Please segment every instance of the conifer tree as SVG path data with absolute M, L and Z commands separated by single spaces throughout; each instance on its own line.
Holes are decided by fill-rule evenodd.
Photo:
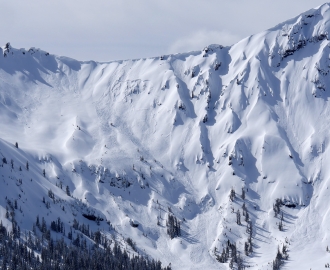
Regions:
M 67 187 L 66 185 L 66 194 L 69 196 L 71 196 L 70 190 L 68 185 Z
M 242 186 L 242 192 L 241 196 L 242 200 L 245 200 L 245 190 Z
M 236 215 L 236 223 L 239 225 L 241 225 L 241 215 L 239 210 L 237 210 Z
M 230 192 L 230 196 L 229 196 L 231 201 L 233 201 L 236 195 L 235 192 L 234 188 L 232 187 Z

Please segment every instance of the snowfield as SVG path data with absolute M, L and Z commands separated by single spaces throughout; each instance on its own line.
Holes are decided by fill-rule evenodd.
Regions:
M 138 253 L 161 260 L 164 267 L 171 263 L 172 269 L 229 269 L 230 257 L 225 264 L 216 259 L 229 242 L 234 243 L 245 266 L 251 269 L 271 269 L 278 250 L 285 244 L 288 249 L 288 259 L 283 261 L 281 269 L 322 269 L 330 260 L 330 254 L 325 250 L 330 243 L 329 187 L 330 183 L 330 108 L 329 104 L 330 90 L 330 4 L 327 3 L 263 32 L 249 37 L 230 47 L 211 45 L 200 51 L 140 59 L 100 63 L 92 61 L 80 62 L 70 58 L 53 55 L 39 49 L 15 49 L 8 44 L 0 48 L 0 189 L 0 216 L 4 225 L 10 228 L 11 220 L 5 217 L 8 200 L 17 200 L 19 210 L 15 210 L 16 218 L 23 234 L 31 230 L 37 214 L 49 223 L 59 217 L 64 222 L 66 231 L 70 231 L 74 218 L 126 246 L 124 239 L 130 236 L 136 243 Z M 180 220 L 181 236 L 171 239 L 167 233 L 167 219 L 170 214 Z M 248 226 L 252 226 L 252 250 L 247 256 L 244 250 L 249 237 Z M 250 217 L 241 216 L 241 225 L 237 224 L 237 211 L 243 212 L 243 203 Z M 279 214 L 275 218 L 274 207 L 276 199 L 280 199 Z M 81 214 L 99 216 L 100 222 L 87 219 Z M 49 189 L 55 194 L 55 200 L 48 197 Z M 236 194 L 231 200 L 230 195 L 232 188 Z M 66 194 L 67 185 L 72 197 Z

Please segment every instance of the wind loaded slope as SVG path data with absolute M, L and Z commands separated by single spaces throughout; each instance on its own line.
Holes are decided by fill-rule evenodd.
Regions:
M 11 217 L 6 218 L 7 202 L 16 200 L 19 207 L 13 211 L 23 234 L 30 231 L 37 215 L 42 216 L 48 224 L 60 217 L 67 233 L 72 229 L 74 219 L 107 237 L 118 242 L 132 254 L 141 254 L 161 261 L 163 266 L 171 265 L 172 269 L 242 269 L 242 265 L 256 269 L 309 269 L 322 269 L 330 260 L 326 247 L 330 244 L 328 211 L 330 168 L 329 136 L 330 122 L 329 90 L 330 80 L 330 48 L 329 37 L 330 7 L 327 3 L 263 32 L 249 37 L 230 47 L 211 45 L 200 51 L 141 59 L 100 63 L 92 61 L 81 62 L 65 57 L 55 56 L 39 49 L 15 49 L 8 44 L 0 49 L 0 139 L 1 179 L 0 213 L 2 222 L 10 228 Z M 128 237 L 136 243 L 134 249 L 127 242 Z

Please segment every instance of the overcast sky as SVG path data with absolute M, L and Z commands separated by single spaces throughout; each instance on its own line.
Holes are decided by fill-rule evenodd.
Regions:
M 80 60 L 91 60 L 104 61 L 155 56 L 163 54 L 199 50 L 208 45 L 214 43 L 225 45 L 230 45 L 249 35 L 265 30 L 312 8 L 319 6 L 325 2 L 321 0 L 46 0 L 12 0 L 0 2 L 0 37 L 2 45 L 9 41 L 16 48 L 22 48 L 37 47 L 55 54 L 68 56 Z

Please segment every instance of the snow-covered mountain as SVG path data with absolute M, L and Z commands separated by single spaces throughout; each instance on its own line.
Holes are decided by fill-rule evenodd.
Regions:
M 244 265 L 256 269 L 271 269 L 279 247 L 287 246 L 289 259 L 283 260 L 282 269 L 322 269 L 330 260 L 326 247 L 330 244 L 329 225 L 330 143 L 330 41 L 330 4 L 327 3 L 259 34 L 251 36 L 230 47 L 211 45 L 200 51 L 151 58 L 100 63 L 91 61 L 81 62 L 65 57 L 55 56 L 39 49 L 15 49 L 8 44 L 0 49 L 0 157 L 3 163 L 0 169 L 1 186 L 0 213 L 2 222 L 10 229 L 11 219 L 5 217 L 9 202 L 17 201 L 18 209 L 13 210 L 23 233 L 32 229 L 37 214 L 49 223 L 60 216 L 68 233 L 75 219 L 126 246 L 124 239 L 134 239 L 138 253 L 162 261 L 163 266 L 171 264 L 173 269 L 228 269 L 233 251 L 225 263 L 221 263 L 223 248 L 235 246 Z M 181 234 L 169 236 L 170 216 L 175 217 L 180 224 Z M 99 217 L 97 223 L 87 217 Z M 237 221 L 239 209 L 242 222 Z

